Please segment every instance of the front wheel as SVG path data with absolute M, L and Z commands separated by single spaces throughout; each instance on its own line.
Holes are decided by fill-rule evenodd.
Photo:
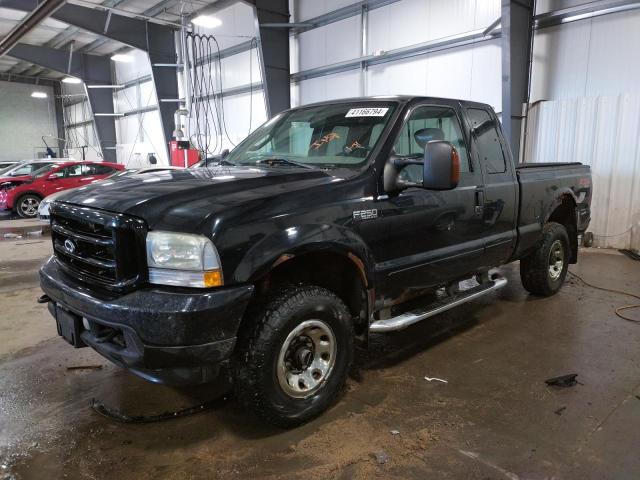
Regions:
M 36 217 L 41 200 L 37 195 L 31 194 L 27 194 L 22 196 L 17 200 L 15 208 L 19 216 L 23 218 L 32 218 Z
M 303 423 L 319 415 L 335 401 L 345 382 L 353 357 L 353 332 L 350 314 L 343 302 L 332 292 L 318 286 L 295 286 L 288 288 L 273 296 L 247 330 L 241 334 L 233 363 L 234 385 L 237 397 L 242 405 L 270 423 L 283 427 L 292 427 Z
M 541 296 L 551 296 L 559 291 L 567 274 L 570 255 L 570 246 L 568 234 L 564 226 L 554 222 L 548 222 L 543 229 L 543 238 L 536 251 L 521 260 L 520 265 L 520 274 L 522 283 L 525 289 L 533 294 Z

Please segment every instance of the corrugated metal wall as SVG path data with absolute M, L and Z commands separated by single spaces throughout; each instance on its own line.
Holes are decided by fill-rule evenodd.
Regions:
M 301 105 L 318 101 L 364 95 L 391 95 L 404 94 L 469 99 L 485 102 L 501 112 L 501 59 L 500 40 L 496 39 L 392 62 L 376 65 L 365 70 L 354 70 L 306 80 L 292 84 L 292 105 Z M 463 33 L 487 27 L 501 15 L 500 0 L 402 0 L 371 10 L 368 15 L 367 56 Z M 292 41 L 292 73 L 361 57 L 361 16 L 357 15 L 298 35 Z M 301 22 L 355 2 L 344 0 L 299 0 L 291 3 L 295 20 Z
M 638 140 L 640 136 L 640 94 L 624 94 L 616 96 L 602 96 L 540 102 L 532 106 L 527 129 L 525 160 L 532 162 L 554 162 L 577 161 L 590 165 L 592 169 L 594 194 L 592 202 L 592 220 L 589 230 L 595 234 L 595 245 L 601 247 L 640 249 L 640 149 Z
M 530 112 L 525 161 L 578 161 L 591 165 L 594 179 L 593 217 L 590 230 L 597 234 L 596 245 L 603 247 L 640 249 L 640 150 L 638 143 L 640 128 L 640 52 L 637 47 L 640 42 L 640 9 L 593 18 L 536 31 L 533 56 L 532 101 L 536 102 Z M 547 0 L 538 3 L 538 11 L 551 10 L 585 2 L 563 0 L 560 4 Z

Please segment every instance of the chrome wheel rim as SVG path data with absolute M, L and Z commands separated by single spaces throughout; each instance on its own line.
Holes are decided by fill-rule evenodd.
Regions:
M 23 214 L 27 216 L 36 216 L 40 201 L 33 197 L 28 197 L 21 202 L 20 207 Z
M 314 394 L 326 383 L 334 367 L 337 348 L 334 334 L 330 326 L 323 321 L 314 319 L 305 321 L 298 325 L 295 329 L 291 331 L 283 343 L 279 353 L 277 364 L 277 376 L 280 387 L 288 396 L 296 398 L 304 398 Z
M 563 268 L 564 264 L 564 249 L 561 240 L 555 240 L 552 245 L 549 254 L 548 269 L 549 275 L 552 280 L 557 280 L 562 273 Z

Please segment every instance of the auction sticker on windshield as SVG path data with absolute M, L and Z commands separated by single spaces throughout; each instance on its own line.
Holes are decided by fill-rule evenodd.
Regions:
M 346 118 L 353 117 L 381 117 L 385 115 L 389 108 L 385 107 L 374 108 L 373 106 L 368 108 L 355 108 L 351 109 L 347 112 L 345 116 Z

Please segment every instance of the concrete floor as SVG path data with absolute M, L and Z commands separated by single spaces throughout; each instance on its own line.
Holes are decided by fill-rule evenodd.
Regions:
M 505 289 L 397 334 L 375 337 L 371 351 L 360 352 L 345 394 L 334 408 L 315 421 L 292 431 L 275 430 L 250 418 L 217 386 L 189 389 L 175 389 L 149 384 L 109 364 L 90 349 L 74 350 L 56 336 L 55 327 L 45 308 L 34 301 L 39 294 L 35 272 L 50 247 L 46 238 L 39 241 L 0 242 L 0 479 L 84 478 L 152 479 L 219 478 L 407 478 L 538 479 L 542 478 L 635 479 L 640 478 L 640 326 L 615 317 L 613 307 L 630 302 L 628 298 L 587 288 L 572 278 L 554 298 L 542 299 L 528 296 L 519 283 L 517 264 L 502 268 L 511 282 Z M 594 284 L 640 292 L 640 264 L 620 255 L 591 251 L 582 254 L 580 264 L 570 268 Z M 160 413 L 219 397 L 214 409 L 188 417 L 147 425 L 119 424 L 97 415 L 88 406 L 93 397 L 130 414 Z M 579 386 L 558 390 L 545 386 L 545 378 L 572 372 L 579 373 Z M 99 370 L 67 370 L 68 366 L 101 365 Z M 424 376 L 444 378 L 448 383 L 425 381 Z M 373 455 L 387 455 L 388 461 L 381 465 Z

